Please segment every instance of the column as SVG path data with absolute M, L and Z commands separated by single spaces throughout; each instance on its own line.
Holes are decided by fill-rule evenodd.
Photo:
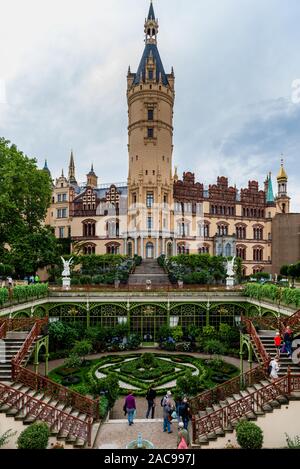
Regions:
M 176 256 L 176 242 L 177 241 L 173 240 L 173 256 Z
M 160 238 L 156 237 L 155 244 L 155 257 L 156 259 L 159 255 L 158 253 L 159 251 L 159 244 L 158 246 L 159 239 Z
M 124 254 L 126 257 L 127 253 L 127 238 L 124 238 Z
M 142 235 L 140 239 L 141 241 L 141 257 L 144 258 L 144 238 Z
M 134 237 L 134 254 L 138 255 L 136 254 L 138 254 L 137 243 L 137 237 Z
M 165 240 L 164 236 L 162 236 L 161 243 L 162 243 L 161 254 L 164 255 L 166 254 L 165 249 L 165 244 L 166 240 Z

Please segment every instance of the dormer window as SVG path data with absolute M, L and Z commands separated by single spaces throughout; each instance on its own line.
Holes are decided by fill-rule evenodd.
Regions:
M 153 70 L 149 70 L 148 73 L 148 78 L 149 80 L 153 80 L 154 74 L 153 75 Z
M 154 110 L 152 109 L 148 109 L 148 121 L 153 121 L 154 115 Z

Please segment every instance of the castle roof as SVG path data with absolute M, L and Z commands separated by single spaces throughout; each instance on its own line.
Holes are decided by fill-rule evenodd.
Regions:
M 133 82 L 134 85 L 138 85 L 146 80 L 146 70 L 147 62 L 148 58 L 152 56 L 155 62 L 156 66 L 156 83 L 161 79 L 163 85 L 168 86 L 168 79 L 164 69 L 162 61 L 156 44 L 152 44 L 148 43 L 145 47 L 138 69 Z

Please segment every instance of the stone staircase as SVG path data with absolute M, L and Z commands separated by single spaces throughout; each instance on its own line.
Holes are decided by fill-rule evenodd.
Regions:
M 11 360 L 17 353 L 23 344 L 29 332 L 18 332 L 10 331 L 3 340 L 5 345 L 1 347 L 0 358 L 0 382 L 3 381 L 3 382 L 10 381 L 12 377 L 11 372 L 12 367 Z M 23 362 L 24 366 L 26 366 L 28 360 L 32 352 L 33 352 L 36 341 L 34 341 L 29 350 Z
M 50 429 L 50 434 L 58 440 L 63 440 L 65 444 L 72 445 L 76 448 L 84 448 L 87 442 L 86 439 L 74 436 L 74 431 L 75 426 L 88 421 L 90 417 L 86 414 L 74 409 L 70 406 L 63 403 L 58 399 L 48 396 L 41 391 L 33 390 L 21 383 L 8 382 L 7 384 L 11 387 L 10 394 L 14 389 L 16 393 L 14 404 L 0 403 L 0 412 L 5 413 L 7 417 L 13 418 L 17 421 L 22 421 L 24 425 L 28 425 L 40 420 L 46 421 Z M 46 413 L 55 412 L 56 410 L 59 418 L 64 418 L 66 424 L 59 431 L 55 424 L 50 425 L 47 421 L 47 417 Z M 100 423 L 94 423 L 92 427 L 92 440 L 94 442 Z M 31 401 L 30 408 L 30 412 L 27 412 L 24 400 Z M 37 408 L 34 416 L 32 410 L 34 404 Z M 69 418 L 67 417 L 72 417 L 75 419 Z
M 164 271 L 162 267 L 159 266 L 156 260 L 143 260 L 142 265 L 137 266 L 134 273 L 129 276 L 128 284 L 131 286 L 142 286 L 146 287 L 146 281 L 151 279 L 151 286 L 169 286 L 170 284 L 168 276 Z
M 274 331 L 262 330 L 259 334 L 260 339 L 266 351 L 270 356 L 271 358 L 275 356 L 277 352 L 276 348 L 274 344 L 274 335 L 275 335 Z M 288 371 L 288 367 L 290 367 L 291 374 L 292 373 L 300 374 L 300 365 L 294 364 L 291 358 L 288 357 L 287 353 L 280 353 L 280 369 L 278 375 L 282 376 L 286 375 Z M 260 359 L 259 355 L 258 357 L 259 361 Z
M 216 440 L 217 438 L 225 436 L 226 433 L 233 433 L 234 429 L 239 421 L 248 420 L 254 420 L 281 407 L 281 405 L 286 405 L 290 402 L 288 396 L 284 395 L 279 395 L 274 399 L 273 399 L 254 410 L 246 411 L 243 416 L 239 417 L 237 416 L 235 420 L 228 424 L 206 434 L 207 435 L 200 436 L 198 440 L 194 443 L 194 447 L 200 447 L 203 445 L 208 445 L 210 441 Z M 248 396 L 250 396 L 257 391 L 271 384 L 270 381 L 266 379 L 245 388 L 237 393 L 235 393 L 218 403 L 206 408 L 205 410 L 198 412 L 198 417 L 202 418 L 210 416 L 212 420 L 221 418 L 216 413 L 224 408 L 241 401 Z

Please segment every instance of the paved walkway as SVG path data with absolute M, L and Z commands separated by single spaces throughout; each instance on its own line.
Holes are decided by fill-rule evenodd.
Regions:
M 172 423 L 171 427 L 174 433 L 168 434 L 167 432 L 163 432 L 163 425 L 162 421 L 141 421 L 135 420 L 134 425 L 130 426 L 128 425 L 127 421 L 111 421 L 102 425 L 98 433 L 94 446 L 94 448 L 105 449 L 122 449 L 126 448 L 126 445 L 133 440 L 137 439 L 138 433 L 142 433 L 142 438 L 149 440 L 154 444 L 155 448 L 162 449 L 176 449 L 177 445 L 177 423 Z

